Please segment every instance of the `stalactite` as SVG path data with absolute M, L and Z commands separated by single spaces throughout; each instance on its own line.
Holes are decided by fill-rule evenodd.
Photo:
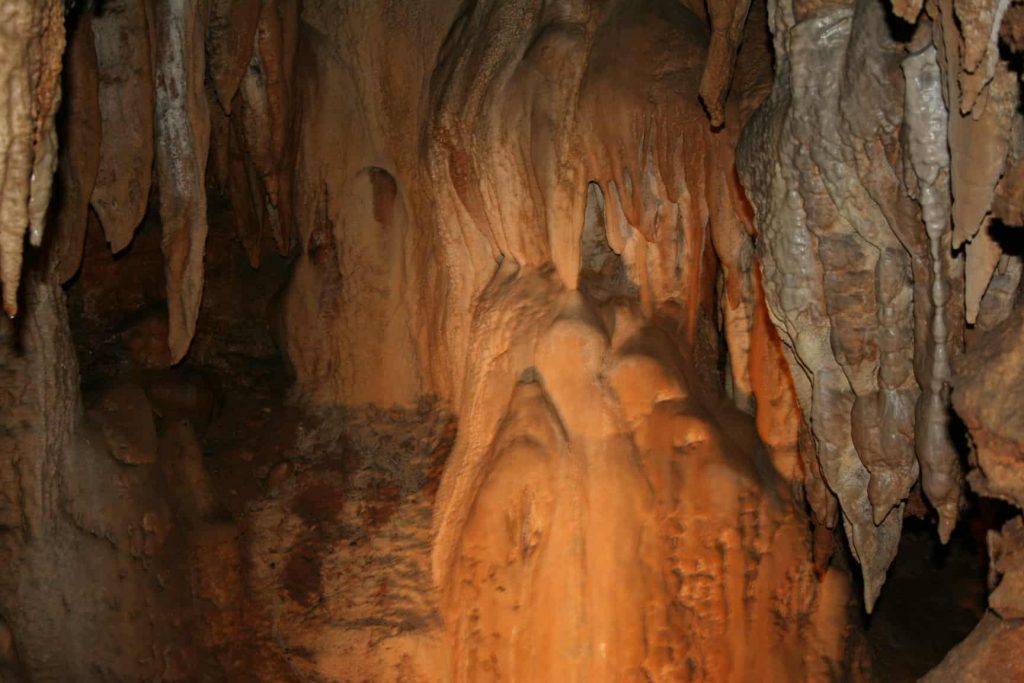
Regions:
M 708 111 L 713 126 L 721 126 L 724 121 L 724 105 L 735 67 L 736 56 L 743 35 L 751 0 L 712 1 L 707 4 L 711 28 L 711 39 L 700 87 L 700 96 Z
M 208 68 L 217 99 L 224 112 L 232 114 L 234 99 L 253 57 L 253 44 L 261 14 L 261 8 L 268 3 L 257 0 L 210 0 L 209 28 L 206 38 L 206 49 L 209 61 Z
M 172 362 L 179 362 L 187 351 L 194 333 L 203 291 L 203 262 L 207 230 L 205 173 L 209 142 L 209 111 L 204 87 L 205 59 L 206 3 L 202 0 L 163 0 L 155 6 L 154 32 L 157 78 L 155 96 L 156 167 L 159 184 L 169 321 L 169 341 Z
M 907 79 L 906 97 L 906 116 L 910 157 L 914 172 L 918 179 L 918 191 L 930 247 L 931 267 L 929 337 L 924 344 L 926 368 L 921 378 L 922 394 L 918 402 L 916 421 L 916 445 L 924 490 L 940 515 L 939 533 L 944 542 L 948 539 L 955 525 L 959 510 L 961 476 L 956 452 L 951 442 L 948 421 L 948 386 L 951 375 L 951 326 L 957 322 L 949 319 L 950 276 L 946 266 L 950 239 L 949 154 L 946 141 L 948 114 L 942 98 L 941 76 L 934 48 L 929 47 L 902 62 Z
M 259 187 L 254 187 L 253 198 L 256 214 L 277 245 L 280 253 L 286 253 L 288 238 L 283 227 L 287 225 L 281 215 L 281 195 L 282 171 L 287 124 L 286 103 L 288 94 L 284 71 L 282 24 L 277 2 L 264 0 L 253 40 L 251 59 L 239 86 L 241 105 L 239 113 L 248 157 L 257 175 Z
M 26 231 L 32 246 L 41 245 L 58 151 L 54 118 L 60 101 L 59 77 L 65 41 L 63 17 L 63 3 L 58 0 L 15 0 L 5 3 L 0 11 L 0 22 L 5 28 L 0 64 L 0 80 L 6 94 L 0 103 L 0 149 L 4 150 L 0 160 L 3 180 L 0 184 L 0 280 L 3 286 L 3 302 L 6 313 L 13 317 L 18 311 L 18 282 L 21 274 L 22 254 Z
M 64 76 L 64 110 L 60 136 L 59 176 L 60 182 L 52 218 L 56 244 L 51 258 L 56 262 L 60 281 L 65 282 L 72 278 L 78 270 L 81 262 L 86 230 L 90 217 L 89 203 L 97 176 L 100 160 L 101 118 L 98 97 L 98 72 L 96 52 L 94 46 L 91 14 L 85 14 L 78 18 L 70 37 Z
M 1018 103 L 1019 79 L 998 56 L 997 42 L 999 25 L 1007 3 L 974 3 L 966 0 L 936 2 L 930 11 L 935 18 L 934 37 L 943 74 L 943 94 L 949 111 L 948 134 L 952 199 L 952 245 L 956 250 L 963 246 L 967 254 L 966 270 L 965 313 L 967 324 L 975 323 L 998 258 L 991 236 L 987 234 L 989 219 L 998 184 L 1005 172 L 1007 159 L 1011 149 L 1019 145 L 1020 132 L 1014 125 Z
M 892 285 L 902 285 L 879 248 L 899 248 L 895 238 L 878 231 L 885 222 L 857 173 L 856 149 L 865 142 L 892 134 L 882 120 L 850 121 L 839 99 L 856 97 L 893 63 L 886 53 L 873 51 L 880 63 L 867 69 L 859 59 L 855 76 L 871 75 L 842 91 L 839 86 L 846 74 L 846 53 L 871 49 L 872 31 L 853 31 L 856 24 L 881 22 L 881 12 L 839 7 L 792 26 L 786 14 L 776 13 L 776 33 L 778 61 L 775 91 L 745 130 L 739 153 L 739 164 L 756 211 L 766 302 L 786 346 L 801 406 L 811 426 L 824 479 L 838 498 L 851 547 L 865 574 L 865 602 L 871 610 L 896 549 L 902 522 L 902 499 L 911 484 L 912 462 L 908 447 L 892 450 L 891 438 L 907 431 L 907 398 L 894 388 L 901 383 L 895 365 L 908 374 L 908 358 L 878 345 L 868 331 L 879 330 L 876 294 L 890 306 L 901 298 L 904 309 L 886 315 L 905 315 L 908 298 Z M 788 159 L 788 164 L 765 166 L 756 159 Z M 885 418 L 886 434 L 873 426 Z M 824 512 L 819 496 L 818 516 Z
M 240 123 L 234 120 L 227 122 L 228 130 L 224 133 L 229 137 L 225 144 L 228 164 L 226 192 L 232 204 L 235 229 L 252 266 L 257 268 L 261 259 L 264 222 L 255 209 L 262 204 L 258 200 L 262 192 L 262 186 L 258 181 L 256 172 L 246 150 Z
M 999 29 L 1004 15 L 1010 4 L 1010 0 L 957 0 L 953 5 L 958 22 L 957 39 L 960 43 L 961 61 L 956 65 L 950 64 L 950 74 L 958 79 L 961 91 L 958 100 L 960 111 L 965 114 L 971 113 L 977 105 L 983 92 L 993 79 L 999 60 Z M 950 110 L 956 109 L 951 105 Z M 998 161 L 994 166 L 999 167 Z
M 117 254 L 126 248 L 144 217 L 149 200 L 154 152 L 154 93 L 153 54 L 147 4 L 144 0 L 105 0 L 103 12 L 92 19 L 98 71 L 98 96 L 102 123 L 99 169 L 90 201 L 100 221 L 112 251 Z

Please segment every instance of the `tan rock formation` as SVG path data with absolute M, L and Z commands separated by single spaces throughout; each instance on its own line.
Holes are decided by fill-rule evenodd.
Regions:
M 21 0 L 5 4 L 0 19 L 5 31 L 0 58 L 0 82 L 4 83 L 6 95 L 2 103 L 0 141 L 3 180 L 0 186 L 0 280 L 3 286 L 3 300 L 6 313 L 13 317 L 18 309 L 18 284 L 21 274 L 23 244 L 27 233 L 33 246 L 41 245 L 47 209 L 50 201 L 53 174 L 57 164 L 57 140 L 54 120 L 61 94 L 59 80 L 65 40 L 61 1 L 57 0 Z

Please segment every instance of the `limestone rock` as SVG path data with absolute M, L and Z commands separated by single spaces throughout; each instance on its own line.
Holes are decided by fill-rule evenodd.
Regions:
M 169 346 L 173 364 L 184 358 L 193 337 L 202 296 L 204 275 L 203 266 L 207 230 L 205 174 L 210 132 L 208 105 L 204 88 L 207 6 L 205 0 L 189 0 L 183 3 L 162 0 L 154 5 L 151 35 L 154 45 L 156 79 L 155 98 L 156 169 L 159 186 L 169 321 Z
M 994 584 L 992 592 L 989 597 L 989 607 L 1004 620 L 1012 620 L 1024 618 L 1024 522 L 1018 517 L 1006 524 L 1001 532 L 990 532 L 989 540 L 990 568 L 990 583 Z
M 1024 676 L 1024 667 L 1019 656 L 1024 636 L 1024 627 L 1018 622 L 1004 621 L 989 611 L 966 640 L 959 645 L 934 669 L 921 680 L 927 683 L 981 683 L 992 680 L 994 674 L 1004 680 L 1013 680 Z
M 102 124 L 99 167 L 90 202 L 99 218 L 112 251 L 117 254 L 126 248 L 143 219 L 149 200 L 154 153 L 154 78 L 150 12 L 144 0 L 111 0 L 104 3 L 103 12 L 92 20 L 98 72 L 98 97 Z
M 60 76 L 65 40 L 62 2 L 58 0 L 18 0 L 4 4 L 0 17 L 5 32 L 0 60 L 0 80 L 9 96 L 4 97 L 1 111 L 0 144 L 4 151 L 0 159 L 4 179 L 0 187 L 0 282 L 3 288 L 3 304 L 7 315 L 13 317 L 18 311 L 18 285 L 21 274 L 23 246 L 27 232 L 31 245 L 38 247 L 41 243 L 58 154 L 55 115 L 61 99 Z
M 100 424 L 108 448 L 113 457 L 126 464 L 136 465 L 155 462 L 157 453 L 157 435 L 149 400 L 144 390 L 136 384 L 121 384 L 103 392 L 95 402 L 93 409 Z
M 231 114 L 233 100 L 253 55 L 253 42 L 261 12 L 261 0 L 211 0 L 206 47 L 209 58 L 208 67 L 220 105 L 226 113 Z
M 1024 420 L 1018 407 L 1024 399 L 1024 356 L 1020 342 L 1024 329 L 1024 312 L 1019 308 L 1012 316 L 989 334 L 987 341 L 969 354 L 955 381 L 954 404 L 969 431 L 973 443 L 977 469 L 970 474 L 971 486 L 984 495 L 1001 498 L 1020 508 L 1024 506 L 1024 483 L 1018 474 L 1024 454 Z M 997 395 L 1001 400 L 992 400 Z
M 98 94 L 98 66 L 92 26 L 92 16 L 85 14 L 77 20 L 68 39 L 69 45 L 63 79 L 64 100 L 63 129 L 60 133 L 60 150 L 58 166 L 60 179 L 53 217 L 57 243 L 55 258 L 61 282 L 66 282 L 75 275 L 81 263 L 87 226 L 90 219 L 89 204 L 99 170 L 102 131 Z

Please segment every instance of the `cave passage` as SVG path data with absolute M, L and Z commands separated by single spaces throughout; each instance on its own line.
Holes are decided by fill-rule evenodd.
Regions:
M 0 281 L 5 312 L 0 329 L 0 681 L 324 681 L 1024 681 L 1024 415 L 1024 110 L 1021 98 L 1024 4 L 984 0 L 4 0 L 0 15 Z

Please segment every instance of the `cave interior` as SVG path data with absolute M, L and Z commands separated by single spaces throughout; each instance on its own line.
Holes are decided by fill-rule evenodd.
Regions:
M 1023 0 L 2 0 L 0 27 L 0 415 L 0 682 L 683 681 L 1024 682 L 1024 46 Z

